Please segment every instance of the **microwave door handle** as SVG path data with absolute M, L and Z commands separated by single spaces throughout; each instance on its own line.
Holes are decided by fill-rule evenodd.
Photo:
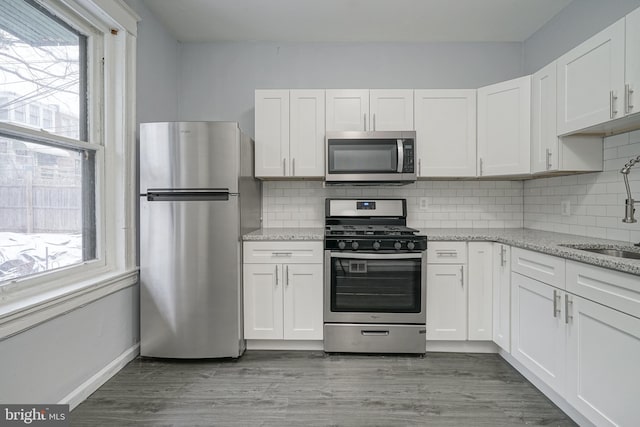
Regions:
M 397 142 L 398 158 L 398 162 L 397 173 L 402 173 L 403 169 L 404 153 L 403 144 L 403 140 L 398 138 Z

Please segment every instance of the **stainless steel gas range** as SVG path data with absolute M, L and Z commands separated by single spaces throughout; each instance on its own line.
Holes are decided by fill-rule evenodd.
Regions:
M 427 237 L 417 235 L 417 230 L 406 227 L 406 199 L 326 199 L 325 223 L 324 347 L 325 352 L 408 353 L 425 353 L 426 311 L 426 259 Z

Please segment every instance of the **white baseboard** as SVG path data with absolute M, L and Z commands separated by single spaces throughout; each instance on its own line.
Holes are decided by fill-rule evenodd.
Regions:
M 318 341 L 312 340 L 246 340 L 246 349 L 249 350 L 323 350 L 323 341 L 319 340 Z
M 495 343 L 488 341 L 426 341 L 426 352 L 442 352 L 465 353 L 498 353 L 498 348 Z
M 500 349 L 498 354 L 519 372 L 531 383 L 581 427 L 595 427 L 595 425 L 580 413 L 561 396 L 513 357 L 513 356 L 502 349 Z
M 138 343 L 126 350 L 119 356 L 87 380 L 58 402 L 60 404 L 69 404 L 71 411 L 75 408 L 118 372 L 127 364 L 139 355 L 140 344 Z

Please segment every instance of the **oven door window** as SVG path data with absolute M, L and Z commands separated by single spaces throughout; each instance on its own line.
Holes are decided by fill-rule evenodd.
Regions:
M 356 141 L 348 140 L 329 140 L 328 149 L 328 167 L 329 173 L 336 174 L 382 173 L 392 173 L 397 172 L 398 164 L 398 150 L 397 139 L 391 140 L 360 140 Z
M 331 312 L 338 312 L 407 313 L 421 313 L 421 259 L 417 258 L 409 259 L 383 259 L 331 258 Z

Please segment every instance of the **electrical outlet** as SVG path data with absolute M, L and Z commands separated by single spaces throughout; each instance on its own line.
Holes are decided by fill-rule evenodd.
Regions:
M 427 197 L 421 197 L 423 198 L 419 198 L 419 209 L 422 210 L 428 210 L 428 204 L 429 201 Z
M 561 201 L 561 215 L 564 216 L 569 216 L 571 215 L 571 211 L 570 200 L 565 200 Z

